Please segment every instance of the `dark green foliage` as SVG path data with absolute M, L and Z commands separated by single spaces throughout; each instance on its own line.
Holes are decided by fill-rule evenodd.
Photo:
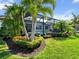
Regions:
M 21 14 L 20 6 L 15 4 L 12 5 L 14 6 L 6 6 L 6 8 L 7 8 L 5 13 L 5 17 L 2 22 L 2 26 L 1 31 L 3 35 L 12 36 L 21 35 L 21 33 L 19 32 L 23 31 L 23 26 Z
M 22 30 L 22 21 L 20 20 L 14 20 L 10 19 L 7 19 L 3 20 L 1 31 L 1 34 L 4 35 L 13 36 L 22 34 L 20 33 Z

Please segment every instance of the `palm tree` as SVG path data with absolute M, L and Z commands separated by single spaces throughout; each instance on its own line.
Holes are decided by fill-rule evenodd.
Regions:
M 14 7 L 15 6 L 6 6 L 7 8 L 5 15 L 6 13 L 6 20 L 3 22 L 7 22 L 11 21 L 9 22 L 13 24 L 13 26 L 14 30 L 13 35 L 15 35 L 15 29 L 14 25 L 14 20 L 13 16 L 14 12 L 13 13 L 14 9 L 13 11 Z M 4 23 L 8 26 L 6 27 L 10 26 L 11 24 L 8 25 L 8 23 Z M 11 27 L 9 27 L 9 28 L 10 28 Z M 13 22 L 12 22 L 12 21 L 13 21 Z
M 27 30 L 26 29 L 24 19 L 25 10 L 22 6 L 15 4 L 12 5 L 14 6 L 8 6 L 10 7 L 7 6 L 6 16 L 7 15 L 8 15 L 10 19 L 14 20 L 14 21 L 19 22 L 20 20 L 20 23 L 22 19 L 23 26 L 25 33 L 26 37 L 28 38 Z M 16 29 L 15 31 L 17 31 Z M 14 23 L 15 23 L 16 22 L 14 22 Z M 18 26 L 19 26 L 19 25 L 18 24 Z
M 29 38 L 34 39 L 36 27 L 36 20 L 38 13 L 43 13 L 44 15 L 49 14 L 52 16 L 53 15 L 53 11 L 52 8 L 50 8 L 44 5 L 50 4 L 53 8 L 54 9 L 55 8 L 56 0 L 22 0 L 22 4 L 26 9 L 26 11 L 30 13 L 32 17 L 32 30 L 31 37 Z

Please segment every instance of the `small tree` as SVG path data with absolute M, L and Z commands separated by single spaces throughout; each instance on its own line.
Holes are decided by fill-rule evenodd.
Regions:
M 60 21 L 54 24 L 53 27 L 54 30 L 58 30 L 62 32 L 64 31 L 65 23 L 65 21 L 61 20 L 63 21 Z
M 60 21 L 54 24 L 53 27 L 54 30 L 59 33 L 60 31 L 62 35 L 63 34 L 67 34 L 70 35 L 68 34 L 72 35 L 73 33 L 73 29 L 74 31 L 73 25 L 71 21 L 62 21 L 64 20 Z
M 72 14 L 74 18 L 72 21 L 73 23 L 74 31 L 75 36 L 76 34 L 76 27 L 77 21 L 77 17 L 73 12 Z
M 11 36 L 18 35 L 19 34 L 20 35 L 20 32 L 23 29 L 26 35 L 26 36 L 28 39 L 27 30 L 26 31 L 25 22 L 24 21 L 25 10 L 24 7 L 21 6 L 21 5 L 13 4 L 12 6 L 6 6 L 7 7 L 5 15 L 6 15 L 6 18 L 4 19 L 4 21 L 3 21 L 3 27 L 7 28 L 5 30 L 9 30 L 7 32 L 9 31 L 12 34 Z M 12 32 L 11 31 L 12 30 Z M 6 26 L 6 27 L 5 26 Z M 10 27 L 11 26 L 11 27 Z

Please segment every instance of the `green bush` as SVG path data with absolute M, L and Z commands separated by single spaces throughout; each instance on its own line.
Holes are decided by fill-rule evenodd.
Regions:
M 53 33 L 53 35 L 56 36 L 69 36 L 73 34 L 74 30 L 72 22 L 68 21 L 67 21 L 62 20 L 58 22 L 53 25 L 53 30 L 54 28 Z
M 23 40 L 19 41 L 21 40 L 15 41 L 16 44 L 23 48 L 28 49 L 34 49 L 38 47 L 41 43 L 43 41 L 43 37 L 36 37 L 35 39 L 31 41 L 27 40 Z

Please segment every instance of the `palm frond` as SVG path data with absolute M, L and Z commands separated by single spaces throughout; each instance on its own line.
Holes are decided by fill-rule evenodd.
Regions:
M 51 4 L 53 8 L 54 9 L 56 5 L 56 0 L 43 0 L 43 3 L 47 4 Z
M 53 10 L 51 8 L 47 7 L 42 7 L 38 10 L 42 13 L 45 14 L 50 14 L 48 15 L 53 16 Z

